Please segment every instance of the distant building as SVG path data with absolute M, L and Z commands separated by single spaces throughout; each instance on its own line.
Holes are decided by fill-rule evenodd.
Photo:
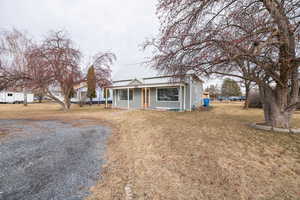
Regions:
M 0 103 L 24 103 L 26 99 L 27 103 L 32 103 L 34 100 L 34 95 L 31 93 L 27 93 L 26 95 L 22 92 L 21 92 L 4 91 L 0 92 Z
M 85 82 L 83 82 L 75 86 L 74 87 L 75 93 L 73 97 L 72 99 L 71 97 L 71 102 L 74 103 L 78 103 L 82 102 L 86 103 L 91 101 L 90 100 L 87 96 L 87 83 Z M 96 97 L 92 99 L 92 103 L 104 103 L 106 99 L 105 98 L 104 89 L 99 87 L 97 87 L 96 90 Z M 109 90 L 107 100 L 110 104 L 112 102 L 112 98 L 110 94 L 112 94 L 112 90 Z

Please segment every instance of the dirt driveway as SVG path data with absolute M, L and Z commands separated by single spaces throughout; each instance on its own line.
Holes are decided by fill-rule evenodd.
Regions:
M 58 121 L 9 120 L 0 120 L 0 126 L 3 134 L 0 138 L 0 200 L 35 200 L 40 199 L 63 200 L 80 200 L 85 198 L 89 193 L 89 189 L 99 178 L 100 169 L 104 161 L 105 146 L 107 137 L 110 133 L 110 129 L 96 125 L 78 126 Z

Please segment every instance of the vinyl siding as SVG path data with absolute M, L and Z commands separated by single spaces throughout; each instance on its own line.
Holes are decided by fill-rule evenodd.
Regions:
M 200 81 L 192 80 L 192 77 L 187 77 L 186 83 L 187 82 L 186 86 L 185 109 L 189 110 L 202 105 L 202 103 L 203 83 Z M 179 101 L 174 102 L 170 101 L 157 101 L 157 89 L 155 86 L 154 88 L 150 88 L 150 101 L 149 108 L 152 109 L 164 108 L 167 109 L 180 109 L 180 99 L 182 102 L 182 108 L 184 108 L 183 102 L 184 96 L 184 90 L 182 86 L 182 92 L 179 98 Z M 141 99 L 142 101 L 141 93 L 142 89 L 140 88 L 134 88 L 133 96 L 133 100 L 130 100 L 130 109 L 138 109 L 142 108 L 142 104 Z M 117 90 L 114 90 L 113 99 L 113 105 L 117 107 L 124 108 L 128 108 L 128 101 L 126 100 L 119 100 L 119 98 L 118 93 L 119 89 L 115 89 Z M 190 92 L 192 92 L 192 98 L 190 101 Z M 180 86 L 176 87 L 180 91 L 179 87 Z M 190 103 L 192 103 L 192 106 L 190 106 Z

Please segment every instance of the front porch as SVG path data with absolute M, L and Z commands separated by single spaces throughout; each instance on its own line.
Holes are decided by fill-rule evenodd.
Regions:
M 124 87 L 112 87 L 112 97 L 113 95 L 112 106 L 113 108 L 138 109 L 147 109 L 170 110 L 175 110 L 179 111 L 190 110 L 187 100 L 188 93 L 187 85 L 183 83 L 179 83 L 175 84 L 151 85 L 130 86 Z

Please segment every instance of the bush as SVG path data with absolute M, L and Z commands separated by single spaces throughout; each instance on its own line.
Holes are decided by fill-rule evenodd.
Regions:
M 249 95 L 249 108 L 262 108 L 262 104 L 259 94 L 259 92 L 255 91 L 253 93 L 252 91 Z

